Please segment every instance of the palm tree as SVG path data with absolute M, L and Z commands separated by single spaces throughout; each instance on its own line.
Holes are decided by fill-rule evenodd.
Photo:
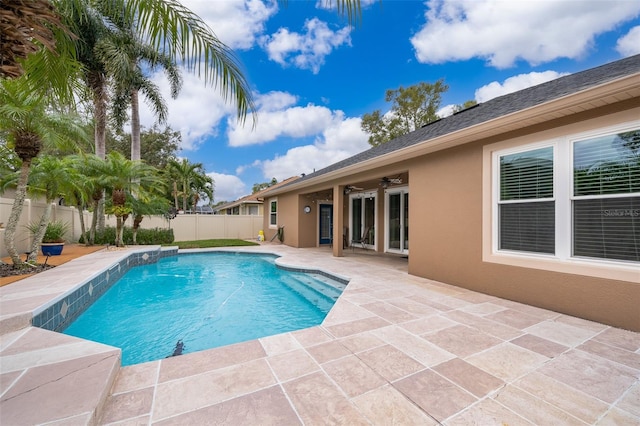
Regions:
M 111 195 L 111 205 L 110 212 L 116 216 L 116 239 L 115 244 L 120 247 L 124 245 L 122 237 L 123 232 L 123 217 L 128 216 L 132 211 L 131 205 L 127 205 L 127 196 L 136 193 L 142 199 L 148 194 L 164 190 L 163 185 L 164 183 L 156 169 L 139 161 L 133 161 L 126 159 L 121 153 L 113 152 L 108 155 L 103 167 L 101 177 L 102 184 Z
M 163 52 L 172 63 L 177 62 L 182 63 L 186 69 L 204 77 L 205 82 L 218 88 L 225 99 L 233 98 L 237 108 L 238 119 L 243 122 L 248 112 L 255 110 L 249 86 L 241 71 L 238 61 L 232 51 L 217 38 L 209 27 L 196 15 L 176 0 L 112 0 L 107 2 L 95 0 L 54 0 L 61 15 L 65 17 L 64 23 L 78 37 L 77 48 L 79 60 L 84 64 L 86 71 L 85 80 L 93 95 L 96 126 L 96 154 L 103 159 L 105 154 L 106 102 L 106 91 L 109 66 L 102 62 L 96 50 L 96 46 L 101 39 L 112 37 L 117 31 L 117 25 L 111 24 L 121 22 L 132 23 L 131 27 L 138 40 L 144 40 L 158 52 Z
M 15 234 L 17 226 L 23 207 L 31 164 L 41 151 L 44 144 L 75 144 L 74 139 L 78 140 L 87 137 L 76 116 L 55 113 L 50 110 L 48 100 L 42 92 L 36 92 L 29 90 L 29 86 L 24 82 L 24 78 L 9 80 L 0 80 L 0 133 L 5 133 L 8 146 L 12 148 L 21 161 L 20 174 L 18 179 L 14 201 L 5 232 L 5 245 L 14 265 L 20 265 L 24 263 L 20 259 L 15 246 Z
M 187 201 L 196 193 L 202 192 L 210 198 L 208 199 L 213 199 L 213 179 L 206 175 L 202 163 L 192 163 L 187 159 L 182 159 L 180 162 L 172 160 L 169 164 L 169 172 L 172 177 L 175 197 L 179 194 L 182 196 L 183 206 L 183 210 L 187 211 Z M 181 185 L 181 190 L 178 194 L 178 185 Z
M 27 2 L 23 0 L 2 0 L 2 12 L 0 16 L 0 27 L 2 34 L 0 41 L 0 77 L 7 78 L 18 78 L 24 73 L 22 63 L 29 55 L 38 51 L 43 47 L 54 52 L 56 48 L 56 37 L 52 27 L 56 25 L 61 28 L 60 18 L 52 4 L 47 0 L 33 0 Z
M 162 196 L 156 195 L 151 195 L 144 198 L 131 198 L 130 200 L 133 218 L 132 237 L 134 246 L 137 242 L 137 233 L 144 216 L 161 215 L 165 214 L 168 210 L 169 206 L 169 200 L 168 200 Z
M 119 33 L 111 37 L 100 40 L 96 47 L 109 73 L 113 78 L 115 89 L 113 104 L 114 121 L 120 128 L 127 119 L 126 108 L 131 105 L 131 160 L 140 160 L 140 135 L 141 131 L 139 111 L 139 93 L 144 94 L 160 123 L 165 123 L 168 117 L 168 110 L 158 88 L 144 73 L 140 62 L 144 62 L 151 71 L 159 66 L 163 68 L 170 84 L 172 98 L 176 98 L 180 89 L 182 81 L 178 67 L 168 56 L 160 53 L 151 46 L 138 41 L 130 29 L 121 28 Z
M 38 250 L 41 243 L 50 220 L 53 201 L 63 194 L 70 191 L 77 190 L 77 183 L 81 181 L 80 177 L 71 158 L 60 158 L 52 156 L 42 156 L 34 159 L 28 181 L 28 191 L 33 194 L 44 196 L 46 203 L 46 207 L 40 219 L 37 230 L 35 233 L 27 260 L 28 263 L 36 263 Z

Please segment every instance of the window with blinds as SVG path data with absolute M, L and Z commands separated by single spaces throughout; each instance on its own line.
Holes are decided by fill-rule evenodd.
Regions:
M 636 261 L 640 261 L 640 129 L 628 132 L 620 133 L 573 142 L 573 188 L 572 207 L 573 229 L 573 256 Z
M 498 213 L 499 228 L 498 243 L 500 250 L 509 250 L 551 254 L 555 254 L 555 212 L 554 189 L 554 155 L 553 146 L 528 151 L 509 154 L 499 156 L 499 190 Z

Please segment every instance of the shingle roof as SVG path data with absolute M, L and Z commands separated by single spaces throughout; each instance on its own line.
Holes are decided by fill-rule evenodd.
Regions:
M 297 183 L 368 160 L 423 142 L 427 142 L 432 139 L 535 106 L 629 75 L 640 72 L 640 55 L 636 55 L 594 68 L 565 76 L 548 82 L 495 98 L 451 116 L 438 120 L 412 132 L 333 164 L 302 177 Z

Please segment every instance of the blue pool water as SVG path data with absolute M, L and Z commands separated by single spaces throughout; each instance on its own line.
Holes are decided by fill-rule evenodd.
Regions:
M 179 340 L 183 345 L 183 354 L 314 326 L 321 323 L 346 285 L 320 275 L 288 271 L 275 267 L 275 256 L 233 253 L 199 253 L 179 255 L 162 259 L 155 264 L 133 267 L 110 289 L 64 330 L 64 333 L 122 348 L 122 365 L 130 365 L 164 358 L 173 354 Z

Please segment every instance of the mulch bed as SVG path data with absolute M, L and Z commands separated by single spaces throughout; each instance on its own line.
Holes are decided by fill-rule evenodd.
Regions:
M 6 264 L 0 264 L 0 278 L 5 277 L 32 274 L 42 272 L 48 269 L 55 267 L 55 265 L 46 264 L 28 265 L 24 265 L 17 267 L 10 263 Z

